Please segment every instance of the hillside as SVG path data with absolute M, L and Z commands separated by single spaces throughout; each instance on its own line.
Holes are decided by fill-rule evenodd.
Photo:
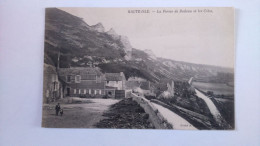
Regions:
M 57 66 L 57 58 L 59 50 L 61 54 L 61 61 L 60 67 L 65 67 L 81 65 L 80 63 L 92 60 L 89 56 L 100 58 L 109 59 L 120 58 L 124 58 L 125 54 L 124 48 L 122 42 L 116 41 L 109 35 L 103 32 L 104 30 L 103 25 L 100 23 L 94 26 L 90 26 L 83 21 L 82 19 L 72 15 L 68 13 L 55 8 L 46 9 L 45 46 L 45 51 L 51 59 L 55 66 Z M 81 58 L 82 62 L 75 63 L 78 61 L 73 61 L 72 58 Z
M 83 67 L 88 66 L 89 61 L 93 62 L 96 66 L 100 67 L 102 72 L 118 72 L 123 71 L 126 75 L 126 77 L 136 76 L 144 78 L 154 83 L 156 83 L 163 79 L 170 79 L 182 81 L 188 81 L 192 76 L 196 80 L 207 82 L 209 81 L 216 82 L 220 81 L 225 83 L 232 82 L 232 78 L 230 79 L 233 75 L 232 69 L 206 65 L 194 64 L 156 57 L 151 50 L 140 50 L 136 48 L 133 48 L 127 37 L 117 34 L 115 30 L 111 28 L 106 32 L 102 22 L 92 26 L 89 25 L 80 18 L 63 11 L 56 8 L 48 8 L 46 11 L 45 46 L 45 57 L 44 62 L 52 65 L 57 66 L 58 55 L 60 52 L 60 67 L 64 68 L 69 67 Z

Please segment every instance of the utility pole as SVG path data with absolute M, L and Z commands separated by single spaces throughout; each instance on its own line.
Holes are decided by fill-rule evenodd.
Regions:
M 61 68 L 60 67 L 60 46 L 59 49 L 58 56 L 57 65 L 57 69 Z
M 60 58 L 61 46 L 62 42 L 60 41 L 58 41 L 58 46 L 59 52 L 58 51 L 58 56 L 57 60 L 58 58 L 57 63 L 57 69 L 61 68 L 60 67 Z M 60 36 L 62 33 L 63 28 L 64 30 L 63 25 L 61 25 L 59 31 Z

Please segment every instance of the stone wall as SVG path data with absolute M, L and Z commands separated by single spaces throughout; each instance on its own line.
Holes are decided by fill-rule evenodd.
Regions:
M 156 129 L 172 129 L 172 127 L 162 115 L 152 104 L 151 102 L 142 96 L 139 96 L 133 93 L 131 93 L 131 95 L 132 99 L 138 103 L 145 111 L 148 115 L 149 113 L 149 118 L 150 122 L 154 125 Z

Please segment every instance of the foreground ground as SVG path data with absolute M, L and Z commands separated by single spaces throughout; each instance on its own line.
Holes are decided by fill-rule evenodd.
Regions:
M 154 129 L 154 127 L 150 121 L 149 120 L 149 115 L 146 113 L 145 113 L 144 109 L 137 104 L 137 102 L 133 101 L 130 97 L 129 99 L 125 99 L 115 104 L 110 107 L 109 111 L 105 112 L 103 116 L 107 117 L 107 118 L 100 121 L 96 126 L 99 128 L 115 128 L 134 129 Z
M 55 107 L 56 103 L 48 104 L 44 104 L 43 106 L 42 125 L 43 127 L 64 128 L 94 128 L 96 123 L 105 118 L 106 117 L 102 116 L 104 112 L 108 110 L 110 106 L 118 102 L 119 102 L 119 100 L 111 99 L 83 99 L 81 100 L 76 98 L 71 101 L 60 101 L 61 105 L 61 109 L 62 107 L 64 112 L 63 116 L 56 116 L 55 113 Z

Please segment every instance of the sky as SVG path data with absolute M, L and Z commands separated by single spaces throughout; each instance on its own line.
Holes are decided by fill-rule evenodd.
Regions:
M 128 37 L 133 48 L 144 50 L 152 50 L 156 56 L 175 60 L 193 63 L 213 65 L 234 68 L 234 10 L 231 8 L 192 8 L 59 8 L 71 14 L 82 18 L 88 25 L 94 25 L 100 22 L 105 28 L 105 32 L 112 28 L 115 30 L 117 34 L 126 36 Z M 149 13 L 129 13 L 128 10 L 149 10 Z

